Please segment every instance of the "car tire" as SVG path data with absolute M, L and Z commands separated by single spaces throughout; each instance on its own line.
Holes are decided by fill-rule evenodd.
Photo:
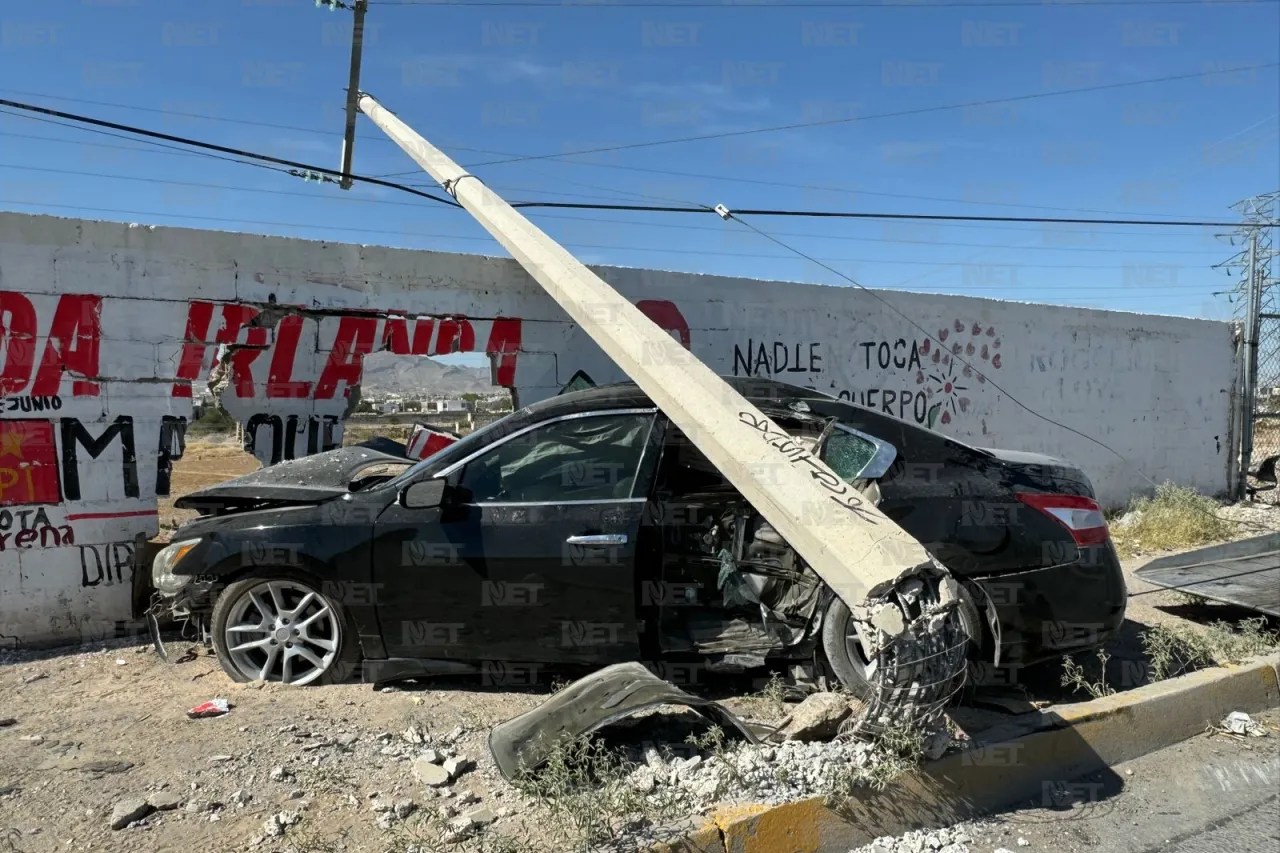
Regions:
M 840 598 L 833 597 L 824 614 L 821 639 L 826 661 L 836 677 L 848 691 L 858 698 L 867 701 L 874 691 L 868 675 L 868 663 L 863 656 L 849 608 Z
M 228 585 L 217 598 L 211 617 L 212 642 L 222 668 L 233 681 L 244 683 L 258 680 L 285 681 L 284 675 L 294 675 L 287 683 L 304 686 L 349 682 L 359 668 L 363 654 L 354 622 L 340 601 L 322 594 L 314 579 L 302 572 L 281 568 L 259 570 Z M 257 672 L 273 649 L 278 662 Z M 255 619 L 262 626 L 259 631 L 247 626 Z M 301 668 L 301 674 L 294 674 L 295 667 Z M 313 659 L 324 665 L 317 668 Z

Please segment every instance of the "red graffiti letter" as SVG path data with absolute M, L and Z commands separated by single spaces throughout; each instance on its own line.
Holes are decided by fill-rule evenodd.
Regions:
M 52 323 L 41 364 L 35 378 L 31 393 L 35 396 L 50 396 L 59 394 L 62 373 L 65 369 L 85 377 L 97 377 L 99 365 L 101 297 L 94 295 L 65 295 L 60 298 Z M 71 392 L 76 396 L 99 396 L 98 383 L 86 379 L 75 379 Z
M 440 320 L 436 344 L 434 350 L 434 354 L 443 355 L 458 352 L 473 352 L 475 348 L 475 337 L 474 330 L 470 322 L 465 318 Z
M 388 317 L 385 321 L 382 338 L 382 348 L 398 355 L 410 355 L 410 347 L 406 319 L 402 317 Z
M 29 299 L 21 293 L 0 290 L 0 345 L 4 350 L 4 367 L 0 374 L 0 396 L 18 393 L 26 386 L 30 378 L 34 357 L 37 319 L 35 310 Z
M 213 313 L 214 304 L 210 302 L 194 301 L 189 304 L 187 323 L 184 338 L 184 344 L 175 378 L 186 382 L 175 382 L 172 393 L 173 397 L 192 398 L 192 391 L 190 382 L 198 379 L 203 363 L 204 356 L 207 346 L 204 342 L 207 336 Z
M 251 368 L 254 361 L 264 352 L 268 345 L 268 330 L 263 327 L 249 327 L 246 332 L 246 342 L 233 348 L 227 359 L 231 374 L 231 382 L 235 389 L 235 396 L 239 398 L 255 398 L 255 384 Z
M 315 399 L 333 399 L 339 381 L 346 381 L 349 387 L 358 384 L 362 376 L 363 355 L 372 351 L 376 334 L 378 321 L 376 317 L 344 316 L 340 321 L 334 344 L 316 387 Z M 344 397 L 349 393 L 350 387 L 344 391 Z
M 304 320 L 302 315 L 295 314 L 284 317 L 277 326 L 275 348 L 269 371 L 266 393 L 267 398 L 305 398 L 310 394 L 311 383 L 306 381 L 290 381 Z
M 679 309 L 671 302 L 667 300 L 642 300 L 636 303 L 637 308 L 660 327 L 666 331 L 675 333 L 682 346 L 689 350 L 691 344 L 691 338 L 688 324 Z
M 495 379 L 500 386 L 514 387 L 517 359 L 517 354 L 521 346 L 522 322 L 520 318 L 497 318 L 493 322 L 488 342 L 486 346 L 486 352 L 491 355 L 498 354 Z
M 420 318 L 415 321 L 411 355 L 424 355 L 428 354 L 435 323 L 433 318 Z

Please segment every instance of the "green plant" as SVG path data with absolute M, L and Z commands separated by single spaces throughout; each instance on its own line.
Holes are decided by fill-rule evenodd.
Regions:
M 737 760 L 742 745 L 728 741 L 723 730 L 718 726 L 713 726 L 700 736 L 690 735 L 685 740 L 702 751 L 710 751 L 729 778 L 727 780 L 722 777 L 715 794 L 718 798 L 724 791 L 726 782 L 731 786 L 743 790 L 749 786 L 739 769 Z
M 630 774 L 638 767 L 596 739 L 565 737 L 552 744 L 547 760 L 537 771 L 522 771 L 513 783 L 523 794 L 537 801 L 547 819 L 546 826 L 559 841 L 577 848 L 589 848 L 606 843 L 617 844 L 634 829 L 674 817 L 681 812 L 678 794 L 663 787 L 647 794 L 631 781 Z
M 1112 523 L 1111 532 L 1113 541 L 1120 556 L 1131 556 L 1144 551 L 1166 550 L 1191 547 L 1230 539 L 1237 527 L 1236 523 L 1218 514 L 1218 503 L 1188 487 L 1166 482 L 1157 486 L 1153 496 L 1137 498 L 1131 502 L 1124 523 Z
M 896 778 L 921 764 L 925 756 L 926 733 L 916 725 L 895 725 L 882 730 L 870 744 L 865 760 L 858 762 L 834 762 L 828 765 L 823 787 L 829 803 L 851 796 L 857 789 L 866 788 L 882 791 Z
M 1264 616 L 1240 621 L 1235 627 L 1226 622 L 1218 621 L 1202 628 L 1185 625 L 1157 625 L 1142 634 L 1143 647 L 1150 660 L 1150 677 L 1152 681 L 1163 680 L 1201 667 L 1237 663 L 1255 655 L 1264 654 L 1280 648 L 1280 634 L 1267 630 Z
M 1107 682 L 1106 671 L 1110 656 L 1104 649 L 1098 649 L 1096 653 L 1100 668 L 1100 674 L 1097 681 L 1089 681 L 1085 674 L 1084 667 L 1076 663 L 1071 656 L 1065 655 L 1063 659 L 1063 673 L 1061 681 L 1062 686 L 1072 687 L 1078 692 L 1084 692 L 1094 699 L 1112 695 L 1116 692 Z
M 187 434 L 195 436 L 216 433 L 222 433 L 234 431 L 236 424 L 235 419 L 221 407 L 215 406 L 209 408 L 204 412 L 188 426 Z
M 785 710 L 785 699 L 788 693 L 787 686 L 780 673 L 775 670 L 770 675 L 763 688 L 758 692 L 757 696 L 768 701 L 774 707 L 775 713 L 782 714 Z

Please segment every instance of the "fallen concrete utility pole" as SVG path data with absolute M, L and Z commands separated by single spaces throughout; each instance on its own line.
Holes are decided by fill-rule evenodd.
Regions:
M 886 598 L 900 582 L 916 576 L 945 581 L 942 601 L 954 593 L 954 584 L 925 548 L 743 397 L 620 294 L 488 188 L 365 93 L 360 95 L 358 107 L 486 228 L 565 311 L 662 410 L 784 538 L 849 607 L 855 619 L 873 624 L 890 637 L 904 633 L 904 612 Z

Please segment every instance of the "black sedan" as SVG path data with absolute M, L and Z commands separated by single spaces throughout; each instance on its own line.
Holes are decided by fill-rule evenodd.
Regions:
M 522 409 L 417 462 L 365 447 L 350 447 L 272 466 L 176 501 L 202 515 L 179 530 L 154 562 L 152 576 L 160 606 L 211 638 L 224 669 L 234 679 L 310 684 L 348 679 L 363 665 L 364 679 L 378 681 L 436 673 L 495 673 L 508 684 L 536 671 L 634 661 L 732 671 L 796 663 L 836 676 L 854 692 L 867 690 L 868 666 L 847 607 L 633 383 L 568 393 Z M 1121 569 L 1088 480 L 1079 468 L 1047 456 L 967 446 L 928 429 L 809 390 L 770 381 L 725 379 L 927 547 L 962 582 L 961 614 L 974 660 L 1019 665 L 1102 645 L 1120 629 L 1127 599 Z

